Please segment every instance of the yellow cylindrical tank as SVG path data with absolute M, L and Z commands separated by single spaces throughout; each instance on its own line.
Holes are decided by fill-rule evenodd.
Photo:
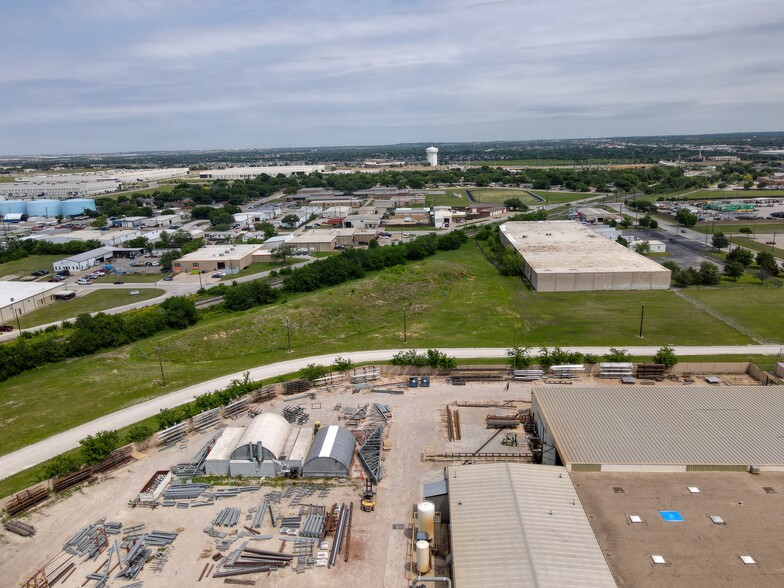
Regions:
M 430 572 L 430 546 L 428 541 L 421 540 L 416 542 L 416 558 L 417 570 L 420 575 Z
M 429 501 L 421 501 L 417 506 L 418 531 L 426 533 L 429 539 L 434 538 L 434 525 L 435 505 Z

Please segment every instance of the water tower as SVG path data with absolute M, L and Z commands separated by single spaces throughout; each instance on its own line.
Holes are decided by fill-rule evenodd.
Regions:
M 426 149 L 427 161 L 429 165 L 434 167 L 438 165 L 438 149 L 432 146 Z

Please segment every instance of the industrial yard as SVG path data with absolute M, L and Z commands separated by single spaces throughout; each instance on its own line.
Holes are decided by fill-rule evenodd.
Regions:
M 416 556 L 412 540 L 418 503 L 423 499 L 423 485 L 443 481 L 446 471 L 467 462 L 525 464 L 533 459 L 526 432 L 532 432 L 527 415 L 533 390 L 562 388 L 567 381 L 587 387 L 606 385 L 608 380 L 577 372 L 564 379 L 510 380 L 508 370 L 487 368 L 486 373 L 469 371 L 461 376 L 427 378 L 427 387 L 409 387 L 409 376 L 387 374 L 367 385 L 334 384 L 225 411 L 224 418 L 202 417 L 203 430 L 184 436 L 174 435 L 162 446 L 139 449 L 132 461 L 86 485 L 64 493 L 17 519 L 36 530 L 29 538 L 8 531 L 0 532 L 5 555 L 0 574 L 22 584 L 43 568 L 54 586 L 142 586 L 146 588 L 234 583 L 271 586 L 409 585 L 414 577 Z M 359 443 L 348 478 L 211 478 L 185 473 L 220 433 L 234 429 L 249 431 L 256 415 L 283 415 L 297 434 L 312 433 L 318 421 L 323 431 L 336 426 L 352 430 Z M 358 455 L 362 440 L 381 426 L 383 437 L 375 509 L 364 513 L 359 507 L 368 472 Z M 429 575 L 448 576 L 451 570 L 443 558 L 449 550 L 449 529 L 436 518 Z M 655 380 L 652 386 L 672 388 L 713 386 L 700 376 Z M 744 373 L 719 377 L 724 385 L 751 384 L 754 380 Z M 161 480 L 163 493 L 140 502 L 140 493 L 153 493 Z M 336 555 L 331 548 L 342 530 L 342 547 Z M 168 471 L 181 474 L 169 486 Z M 624 389 L 644 387 L 638 382 Z M 146 534 L 145 544 L 135 543 Z

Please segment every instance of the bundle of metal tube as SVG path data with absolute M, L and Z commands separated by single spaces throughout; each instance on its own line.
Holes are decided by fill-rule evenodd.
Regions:
M 335 533 L 335 537 L 329 559 L 328 568 L 330 568 L 336 564 L 337 557 L 344 534 L 347 518 L 348 510 L 345 503 L 343 503 L 340 508 L 337 525 Z
M 238 575 L 257 573 L 274 570 L 289 565 L 293 557 L 292 555 L 279 553 L 274 551 L 268 551 L 251 548 L 244 546 L 227 557 L 223 565 L 212 574 L 214 578 L 226 577 Z
M 163 546 L 171 544 L 176 539 L 178 535 L 176 532 L 168 532 L 153 530 L 152 532 L 145 535 L 143 539 L 144 543 L 149 546 Z
M 199 483 L 197 484 L 171 484 L 163 493 L 163 497 L 170 500 L 185 499 L 194 499 L 199 497 L 203 492 L 209 488 L 208 484 Z
M 212 523 L 215 526 L 235 526 L 239 519 L 241 512 L 239 508 L 232 507 L 228 507 L 221 510 L 215 518 Z
M 305 521 L 300 531 L 300 536 L 312 538 L 320 538 L 323 530 L 325 515 L 311 514 L 306 516 Z

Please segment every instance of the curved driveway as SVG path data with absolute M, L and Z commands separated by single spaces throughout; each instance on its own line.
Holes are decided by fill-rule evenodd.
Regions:
M 338 355 L 350 359 L 356 363 L 386 361 L 401 349 L 352 352 L 305 357 L 262 366 L 223 376 L 175 391 L 135 405 L 99 418 L 6 455 L 0 458 L 0 480 L 78 446 L 80 439 L 103 430 L 112 430 L 127 426 L 157 414 L 161 409 L 174 407 L 191 401 L 197 395 L 216 390 L 227 386 L 231 380 L 241 377 L 244 371 L 249 371 L 251 379 L 258 381 L 270 379 L 282 374 L 293 373 L 311 363 L 330 365 Z M 781 347 L 777 345 L 750 345 L 746 346 L 675 346 L 677 356 L 740 354 L 759 354 L 774 355 L 780 353 Z M 494 358 L 505 357 L 507 348 L 442 348 L 441 351 L 457 358 Z M 602 355 L 608 353 L 610 347 L 564 347 L 565 350 Z M 654 355 L 659 346 L 628 347 L 629 352 L 635 356 Z

